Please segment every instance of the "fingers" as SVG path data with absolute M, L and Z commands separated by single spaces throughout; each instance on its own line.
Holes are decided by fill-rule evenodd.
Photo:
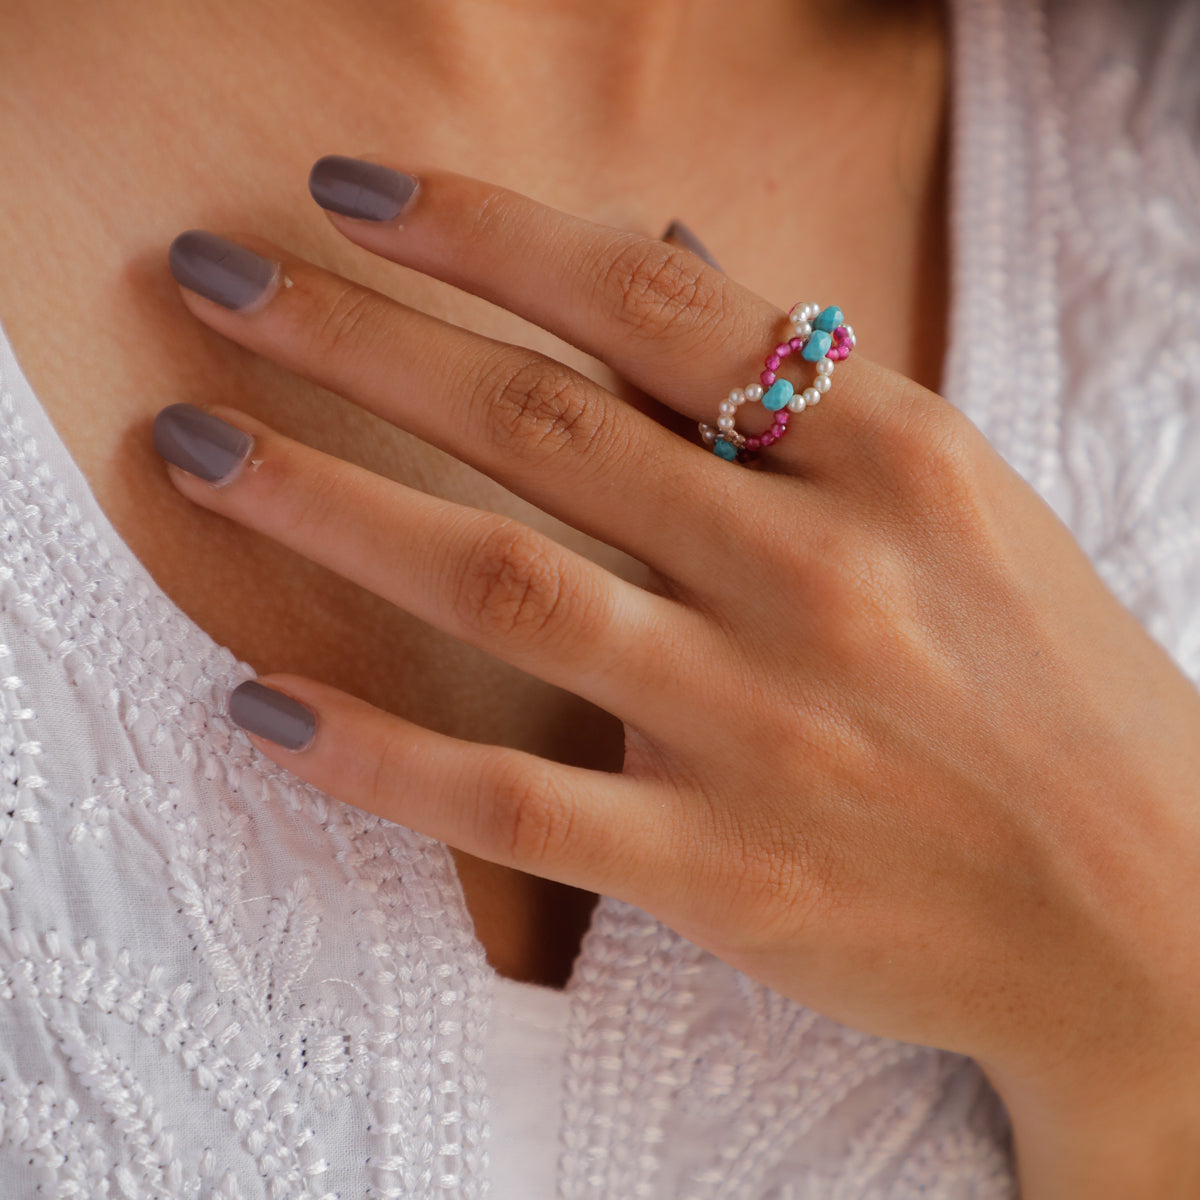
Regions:
M 395 717 L 332 687 L 301 677 L 280 674 L 238 687 L 231 696 L 230 714 L 269 758 L 338 800 L 414 829 L 482 858 L 577 886 L 630 900 L 644 899 L 644 881 L 654 877 L 653 863 L 669 855 L 676 808 L 667 795 L 647 797 L 648 786 L 619 775 L 561 765 L 518 751 L 458 740 Z
M 701 526 L 717 517 L 719 495 L 703 485 L 706 472 L 728 473 L 717 463 L 585 377 L 546 356 L 476 335 L 417 311 L 251 238 L 260 255 L 218 237 L 193 231 L 176 239 L 171 252 L 172 267 L 191 311 L 231 339 L 344 396 L 477 467 L 547 511 L 672 576 L 695 562 Z
M 344 204 L 329 216 L 338 229 L 368 249 L 499 304 L 603 360 L 638 387 L 694 419 L 704 420 L 723 393 L 757 374 L 742 378 L 780 323 L 782 313 L 681 246 L 644 235 L 598 225 L 548 207 L 515 192 L 451 172 L 421 169 L 418 186 L 400 213 L 391 220 L 356 220 L 342 214 L 360 206 Z M 317 203 L 328 202 L 330 177 L 345 171 L 356 175 L 364 192 L 380 186 L 398 173 L 358 160 L 330 157 L 316 163 L 309 182 Z M 748 361 L 731 361 L 729 347 L 745 347 L 752 357 Z
M 603 361 L 642 390 L 694 420 L 716 423 L 717 406 L 732 389 L 758 381 L 767 353 L 782 339 L 784 312 L 708 264 L 678 233 L 668 241 L 596 224 L 550 208 L 516 192 L 447 171 L 424 168 L 401 213 L 384 219 L 354 219 L 343 214 L 362 205 L 342 204 L 328 216 L 341 233 L 372 252 L 478 295 L 523 317 Z M 825 443 L 830 437 L 853 440 L 857 414 L 876 420 L 877 398 L 887 395 L 892 410 L 936 399 L 897 374 L 864 360 L 858 352 L 838 366 L 834 387 L 823 407 L 802 415 L 795 430 L 771 452 L 773 462 L 826 461 Z M 384 186 L 399 173 L 377 164 L 333 157 L 318 161 L 309 184 L 318 203 L 330 203 L 329 175 L 349 171 L 364 191 Z M 786 363 L 785 374 L 801 389 L 813 383 L 813 366 L 796 358 Z M 748 433 L 760 433 L 772 422 L 755 404 L 741 415 Z
M 236 410 L 175 405 L 161 412 L 155 423 L 155 445 L 173 467 L 171 480 L 189 499 L 268 536 L 441 629 L 551 683 L 567 689 L 635 725 L 663 730 L 671 712 L 660 704 L 659 664 L 669 639 L 699 637 L 698 621 L 677 604 L 634 586 L 518 522 L 427 495 L 285 438 Z

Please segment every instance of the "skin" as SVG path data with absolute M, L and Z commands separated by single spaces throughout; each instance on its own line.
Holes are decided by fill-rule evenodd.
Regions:
M 810 28 L 824 8 L 790 0 L 620 4 L 406 2 L 403 9 L 302 0 L 155 6 L 124 0 L 62 12 L 54 3 L 0 1 L 0 183 L 0 318 L 29 379 L 118 533 L 183 612 L 255 669 L 311 675 L 445 734 L 527 750 L 577 765 L 619 767 L 623 751 L 620 723 L 581 700 L 440 633 L 300 556 L 185 504 L 168 484 L 150 448 L 149 424 L 164 402 L 232 403 L 308 444 L 437 494 L 515 517 L 630 578 L 644 579 L 644 567 L 523 502 L 494 481 L 349 403 L 199 328 L 178 301 L 164 263 L 167 244 L 186 227 L 265 230 L 296 253 L 463 326 L 546 352 L 619 391 L 614 371 L 517 317 L 416 273 L 401 273 L 333 235 L 303 190 L 309 166 L 320 154 L 390 148 L 534 195 L 559 209 L 655 236 L 677 215 L 697 229 L 728 271 L 780 305 L 791 303 L 800 277 L 808 294 L 834 296 L 867 328 L 878 360 L 936 389 L 943 355 L 945 295 L 944 29 L 936 7 L 845 4 L 846 23 L 821 23 L 823 53 L 814 53 Z M 567 982 L 595 897 L 454 850 L 467 905 L 490 962 L 505 975 L 560 988 Z M 817 154 L 778 135 L 801 118 L 822 129 L 853 128 L 853 139 L 828 139 Z M 799 66 L 765 89 L 756 82 L 764 46 Z M 535 87 L 513 87 L 514 67 L 537 74 Z M 844 222 L 854 239 L 828 236 Z
M 170 479 L 190 503 L 268 538 L 623 720 L 625 755 L 620 774 L 458 739 L 299 672 L 263 676 L 318 713 L 318 738 L 299 755 L 259 742 L 265 753 L 338 797 L 440 837 L 480 860 L 635 902 L 776 989 L 870 1032 L 942 1046 L 977 1056 L 1010 1107 L 1025 1197 L 1185 1196 L 1197 1188 L 1200 964 L 1177 914 L 1192 911 L 1200 852 L 1200 696 L 1104 587 L 1064 528 L 963 417 L 916 381 L 858 355 L 837 371 L 835 400 L 801 416 L 806 436 L 782 442 L 761 472 L 728 467 L 599 382 L 545 357 L 453 328 L 246 231 L 238 239 L 282 263 L 292 283 L 252 315 L 236 315 L 184 292 L 191 315 L 222 337 L 477 466 L 526 500 L 648 565 L 650 577 L 627 579 L 512 519 L 449 505 L 288 436 L 233 406 L 212 409 L 255 437 L 254 467 L 218 490 L 173 470 Z M 330 220 L 351 243 L 387 259 L 485 298 L 573 344 L 684 419 L 711 418 L 711 381 L 729 374 L 726 344 L 765 346 L 780 330 L 778 304 L 655 239 L 591 223 L 416 158 L 396 163 L 422 177 L 421 201 L 399 228 Z
M 276 762 L 338 797 L 494 861 L 631 901 L 774 989 L 869 1032 L 974 1055 L 1010 1106 L 1027 1197 L 1179 1195 L 1197 1183 L 1200 964 L 1188 922 L 1200 865 L 1200 694 L 1110 594 L 1060 522 L 960 413 L 923 387 L 857 356 L 837 369 L 836 399 L 803 416 L 805 433 L 773 447 L 766 470 L 732 468 L 553 359 L 459 330 L 244 235 L 289 281 L 252 312 L 235 314 L 185 290 L 191 312 L 225 336 L 459 455 L 529 499 L 650 566 L 650 588 L 639 588 L 509 519 L 433 499 L 297 443 L 227 407 L 210 409 L 255 438 L 249 461 L 218 488 L 171 467 L 172 481 L 192 501 L 288 545 L 450 632 L 621 717 L 627 748 L 619 775 L 552 763 L 531 754 L 451 740 L 314 680 L 283 674 L 265 679 L 318 715 L 314 742 L 296 753 L 255 738 Z M 685 418 L 709 416 L 704 383 L 725 370 L 723 331 L 739 344 L 768 345 L 783 327 L 780 310 L 685 251 L 557 213 L 519 195 L 429 167 L 412 211 L 384 226 L 330 217 L 336 229 L 375 253 L 489 298 L 587 350 Z M 431 392 L 445 397 L 440 413 L 420 401 Z

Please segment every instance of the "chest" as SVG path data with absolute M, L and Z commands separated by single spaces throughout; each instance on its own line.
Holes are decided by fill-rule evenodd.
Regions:
M 620 762 L 621 733 L 605 715 L 435 631 L 295 555 L 185 503 L 169 484 L 149 444 L 150 422 L 165 404 L 218 402 L 239 407 L 310 445 L 449 498 L 511 514 L 628 575 L 640 568 L 539 512 L 465 466 L 210 333 L 186 313 L 165 267 L 166 246 L 185 227 L 256 231 L 333 270 L 479 332 L 553 354 L 602 382 L 613 382 L 606 368 L 497 308 L 366 256 L 337 237 L 302 189 L 310 161 L 345 142 L 346 132 L 305 116 L 307 97 L 295 95 L 295 127 L 269 146 L 246 136 L 242 115 L 268 99 L 245 94 L 224 114 L 196 102 L 205 119 L 186 125 L 147 95 L 97 115 L 107 152 L 98 154 L 96 134 L 53 100 L 53 79 L 42 78 L 19 100 L 27 120 L 0 122 L 0 155 L 21 168 L 0 174 L 0 321 L 35 392 L 118 534 L 172 600 L 209 635 L 260 671 L 286 670 L 313 676 L 444 732 L 608 768 Z M 586 148 L 577 149 L 579 171 L 564 170 L 563 148 L 531 148 L 519 164 L 457 138 L 436 115 L 399 124 L 376 147 L 377 153 L 441 164 L 515 187 L 564 210 L 655 235 L 676 215 L 693 227 L 728 273 L 784 306 L 802 298 L 838 303 L 852 316 L 864 353 L 935 388 L 939 380 L 945 325 L 944 158 L 939 109 L 929 109 L 916 193 L 905 193 L 869 145 L 893 138 L 890 126 L 862 130 L 863 152 L 846 156 L 815 193 L 805 155 L 780 155 L 767 170 L 751 174 L 757 151 L 733 130 L 762 127 L 768 113 L 726 114 L 729 129 L 712 131 L 712 154 L 698 156 L 676 142 L 645 146 L 604 180 L 588 170 Z M 590 912 L 590 898 L 550 895 L 553 886 L 460 857 L 460 879 L 481 940 L 499 969 L 526 979 L 565 980 Z M 745 188 L 729 189 L 731 176 L 751 180 Z

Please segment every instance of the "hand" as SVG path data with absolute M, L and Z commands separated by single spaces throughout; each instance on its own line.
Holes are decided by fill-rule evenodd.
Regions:
M 470 462 L 537 505 L 648 564 L 656 585 L 643 591 L 511 520 L 433 498 L 302 446 L 232 409 L 210 410 L 253 438 L 253 469 L 233 467 L 217 487 L 172 467 L 173 482 L 191 500 L 270 536 L 453 634 L 614 713 L 627 729 L 623 774 L 598 773 L 434 734 L 305 677 L 263 680 L 316 713 L 315 736 L 296 752 L 256 736 L 263 753 L 332 795 L 487 859 L 628 900 L 774 989 L 865 1031 L 967 1053 L 982 1061 L 1021 1126 L 1063 1106 L 1103 1122 L 1193 1106 L 1200 1055 L 1200 958 L 1192 932 L 1200 872 L 1200 695 L 1102 584 L 1064 527 L 959 412 L 919 385 L 856 356 L 837 369 L 831 394 L 751 469 L 723 462 L 554 360 L 450 326 L 253 239 L 253 247 L 287 272 L 242 312 L 184 291 L 191 312 L 224 335 Z M 684 250 L 559 214 L 518 195 L 446 172 L 428 171 L 399 221 L 330 220 L 361 247 L 498 303 L 601 359 L 645 392 L 692 420 L 712 420 L 722 394 L 751 380 L 782 327 L 782 312 Z

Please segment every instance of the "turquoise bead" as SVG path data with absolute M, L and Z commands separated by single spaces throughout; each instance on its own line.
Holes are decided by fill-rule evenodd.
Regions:
M 778 411 L 785 408 L 794 395 L 794 387 L 787 379 L 778 379 L 764 394 L 761 402 L 764 407 L 771 411 Z
M 738 451 L 736 446 L 729 442 L 723 439 L 717 439 L 713 446 L 713 452 L 718 456 L 728 461 L 734 461 L 737 457 Z
M 807 361 L 815 362 L 825 357 L 832 343 L 831 333 L 814 328 L 801 354 L 802 358 Z
M 813 322 L 813 328 L 832 334 L 838 327 L 844 323 L 844 315 L 841 309 L 836 306 L 829 306 L 824 309 Z

